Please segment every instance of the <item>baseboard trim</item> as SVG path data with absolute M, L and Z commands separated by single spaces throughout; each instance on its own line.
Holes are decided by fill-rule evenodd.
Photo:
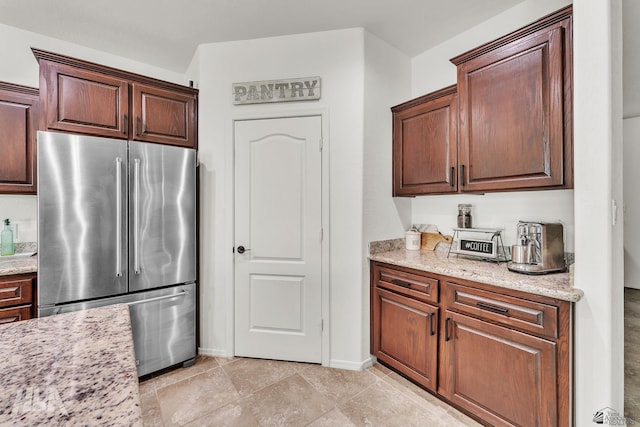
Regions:
M 329 367 L 333 368 L 349 370 L 356 371 L 361 371 L 373 365 L 373 360 L 369 357 L 361 362 L 355 362 L 342 360 L 338 360 L 334 359 L 330 360 Z
M 198 347 L 198 354 L 201 355 L 205 356 L 224 357 L 233 357 L 232 355 L 228 355 L 225 351 L 221 349 L 216 349 Z

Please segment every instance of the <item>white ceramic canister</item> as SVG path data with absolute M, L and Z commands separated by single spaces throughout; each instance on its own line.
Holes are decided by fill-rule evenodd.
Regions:
M 421 232 L 411 229 L 405 233 L 406 245 L 406 250 L 420 250 L 421 244 Z

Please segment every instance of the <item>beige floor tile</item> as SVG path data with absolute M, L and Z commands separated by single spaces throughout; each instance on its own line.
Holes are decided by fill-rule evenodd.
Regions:
M 239 359 L 222 366 L 241 396 L 246 396 L 252 393 L 290 376 L 296 373 L 298 368 L 295 363 L 291 363 L 279 361 L 258 359 Z
M 445 425 L 459 425 L 479 427 L 481 424 L 454 408 L 447 404 L 409 380 L 394 372 L 392 372 L 382 380 L 398 390 L 431 413 L 434 418 Z
M 236 400 L 240 397 L 230 380 L 222 369 L 218 367 L 162 388 L 158 388 L 157 394 L 163 421 L 166 426 L 177 425 L 184 425 Z
M 349 399 L 361 392 L 366 388 L 377 381 L 379 378 L 367 371 L 352 371 L 348 370 L 327 368 L 319 365 L 307 365 L 298 373 L 317 390 L 322 394 L 337 403 L 340 403 Z
M 188 378 L 202 373 L 215 368 L 219 367 L 218 361 L 215 357 L 211 357 L 198 355 L 196 358 L 196 363 L 192 366 L 185 368 L 180 367 L 152 379 L 155 382 L 156 390 L 178 382 Z
M 373 374 L 380 377 L 384 377 L 388 375 L 392 372 L 390 369 L 383 365 L 379 363 L 375 363 L 370 367 L 366 370 Z
M 325 414 L 313 422 L 306 427 L 355 427 L 355 424 L 350 421 L 340 410 L 337 408 Z
M 395 372 L 392 372 L 382 380 L 387 383 L 409 397 L 419 402 L 425 402 L 439 406 L 440 406 L 446 409 L 448 405 L 437 398 L 427 391 Z
M 625 366 L 624 370 L 625 374 L 625 409 L 624 407 L 625 416 L 640 424 L 640 315 L 640 290 L 625 288 L 625 346 L 624 350 Z
M 258 422 L 249 409 L 243 407 L 243 406 L 236 402 L 225 406 L 186 425 L 189 427 L 258 427 Z
M 236 357 L 226 357 L 214 356 L 213 358 L 217 361 L 220 366 L 222 366 L 235 361 L 239 359 Z
M 155 392 L 156 388 L 155 378 L 152 378 L 139 382 L 139 392 L 141 395 L 146 393 Z
M 383 381 L 378 381 L 354 398 L 338 407 L 356 426 L 389 426 L 416 427 L 431 426 L 457 426 L 464 425 L 449 417 L 445 420 L 446 411 L 440 411 L 434 412 L 426 410 L 424 406 L 418 404 L 400 391 Z
M 254 393 L 242 400 L 242 405 L 250 410 L 258 421 L 261 427 L 276 426 L 292 426 L 296 427 L 303 426 L 315 420 L 335 407 L 333 402 L 321 394 L 297 373 Z
M 161 427 L 164 425 L 162 419 L 159 403 L 157 398 L 155 390 L 148 393 L 142 394 L 140 395 L 142 416 L 144 426 L 156 426 Z

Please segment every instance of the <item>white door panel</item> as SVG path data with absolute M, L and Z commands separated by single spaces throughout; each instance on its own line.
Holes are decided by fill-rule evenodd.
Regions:
M 321 307 L 321 159 L 320 145 L 321 131 L 321 116 L 301 117 L 239 121 L 235 122 L 235 243 L 248 249 L 244 254 L 235 254 L 235 355 L 242 356 L 321 363 L 321 336 L 322 330 Z
M 304 204 L 305 140 L 294 138 L 288 135 L 272 134 L 250 144 L 251 162 L 251 181 L 250 191 L 251 235 L 254 261 L 262 258 L 275 259 L 302 259 L 304 230 L 300 228 L 303 226 Z

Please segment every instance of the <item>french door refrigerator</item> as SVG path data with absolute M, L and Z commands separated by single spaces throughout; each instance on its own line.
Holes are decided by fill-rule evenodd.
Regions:
M 179 363 L 190 364 L 195 359 L 196 199 L 196 150 L 158 144 L 40 131 L 37 137 L 38 163 L 38 316 L 44 316 L 119 303 L 129 304 L 138 375 L 142 376 Z

